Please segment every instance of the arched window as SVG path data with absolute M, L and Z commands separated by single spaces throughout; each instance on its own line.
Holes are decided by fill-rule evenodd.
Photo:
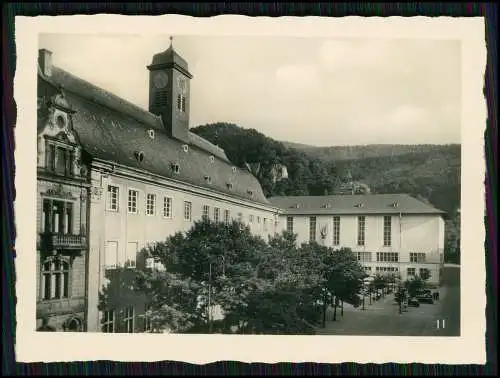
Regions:
M 70 265 L 68 261 L 58 256 L 54 257 L 50 257 L 45 260 L 42 266 L 42 274 L 41 291 L 43 300 L 61 299 L 69 297 L 69 281 Z

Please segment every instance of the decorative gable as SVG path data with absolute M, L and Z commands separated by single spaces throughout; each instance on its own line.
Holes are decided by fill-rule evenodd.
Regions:
M 57 93 L 49 97 L 38 97 L 38 143 L 37 150 L 38 154 L 37 159 L 38 167 L 53 174 L 69 177 L 81 177 L 85 171 L 82 167 L 81 158 L 81 148 L 78 142 L 78 138 L 72 127 L 72 117 L 75 112 L 68 102 L 62 87 L 60 87 Z

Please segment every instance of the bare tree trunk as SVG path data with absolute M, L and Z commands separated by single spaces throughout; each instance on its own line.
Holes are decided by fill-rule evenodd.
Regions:
M 323 328 L 326 328 L 326 315 L 328 306 L 327 299 L 327 295 L 325 294 L 323 294 L 323 317 L 322 324 Z
M 337 309 L 337 304 L 335 300 L 334 305 L 334 310 L 333 317 L 333 321 L 336 321 Z
M 341 300 L 341 316 L 345 315 L 344 314 L 344 302 L 345 301 Z

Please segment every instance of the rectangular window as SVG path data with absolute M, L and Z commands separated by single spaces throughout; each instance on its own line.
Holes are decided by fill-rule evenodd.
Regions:
M 293 232 L 294 230 L 294 221 L 293 217 L 289 216 L 288 218 L 287 216 L 287 223 L 286 230 L 289 232 Z
M 376 271 L 379 272 L 397 272 L 398 270 L 398 268 L 396 267 L 376 267 Z
M 357 252 L 357 260 L 359 261 L 370 262 L 372 261 L 372 257 L 371 252 Z
M 407 268 L 407 275 L 408 277 L 412 277 L 415 276 L 416 272 L 416 269 L 414 268 Z
M 230 222 L 230 212 L 229 210 L 225 210 L 224 213 L 224 222 L 227 224 L 231 223 Z
M 118 263 L 118 242 L 116 241 L 108 241 L 105 245 L 105 268 L 108 269 L 112 269 L 117 267 Z
M 260 223 L 261 221 L 261 220 L 260 216 L 257 216 L 257 223 Z
M 252 223 L 253 223 L 254 217 L 253 215 L 249 215 L 249 222 Z
M 396 252 L 377 252 L 377 261 L 380 262 L 398 262 L 399 260 L 399 254 Z
M 340 243 L 340 217 L 338 216 L 334 216 L 333 221 L 333 245 L 339 245 Z
M 147 195 L 146 204 L 146 214 L 149 215 L 155 215 L 156 213 L 156 196 L 157 195 L 148 193 Z
M 426 257 L 425 253 L 410 253 L 410 262 L 415 263 L 425 263 Z
M 371 267 L 367 266 L 366 267 L 365 265 L 364 270 L 370 272 L 371 271 Z
M 358 246 L 364 246 L 365 244 L 365 216 L 359 216 L 358 219 L 358 235 L 357 242 Z
M 384 239 L 384 246 L 391 246 L 391 241 L 392 221 L 392 217 L 390 216 L 384 216 L 384 225 L 383 229 Z
M 128 333 L 134 333 L 135 313 L 135 308 L 132 306 L 128 307 L 126 307 L 125 312 L 125 316 L 124 320 L 125 326 L 125 331 Z
M 184 220 L 189 221 L 191 220 L 192 216 L 192 203 L 188 201 L 184 201 Z
M 155 92 L 155 102 L 157 106 L 161 106 L 163 107 L 167 106 L 168 101 L 167 100 L 167 92 L 165 91 L 157 91 L 159 92 Z
M 166 218 L 172 218 L 172 198 L 170 197 L 164 197 L 163 212 L 163 216 Z
M 423 272 L 428 270 L 425 268 L 420 268 L 419 271 L 419 275 L 422 276 L 426 273 Z
M 137 213 L 138 192 L 137 190 L 129 189 L 128 192 L 128 213 L 135 214 Z
M 178 94 L 177 97 L 177 109 L 180 110 L 181 110 L 182 106 L 182 98 L 181 94 Z
M 102 330 L 105 333 L 114 333 L 115 331 L 115 312 L 114 310 L 110 310 L 108 311 L 104 311 L 103 317 Z
M 153 328 L 152 323 L 151 311 L 152 309 L 151 305 L 146 305 L 145 308 L 144 327 L 145 332 L 152 332 Z
M 219 222 L 220 218 L 220 209 L 218 208 L 214 208 L 214 222 Z
M 309 232 L 309 237 L 310 241 L 316 241 L 316 217 L 310 217 L 309 221 L 310 225 Z
M 107 210 L 112 211 L 118 211 L 119 207 L 119 187 L 112 185 L 108 185 L 107 196 Z
M 136 266 L 136 261 L 138 249 L 138 242 L 128 242 L 127 245 L 125 260 L 124 266 L 128 268 L 135 268 Z
M 51 171 L 54 171 L 55 169 L 55 146 L 51 144 L 47 144 L 46 147 L 46 164 L 47 168 Z
M 263 227 L 264 231 L 265 231 L 269 230 L 267 228 L 267 219 L 265 218 L 263 218 Z
M 202 218 L 208 220 L 209 218 L 209 213 L 210 209 L 208 205 L 204 205 L 203 207 L 203 211 Z
M 67 163 L 68 157 L 66 149 L 65 149 L 61 147 L 56 147 L 55 152 L 55 170 L 57 174 L 63 175 L 67 174 L 67 168 L 68 164 Z

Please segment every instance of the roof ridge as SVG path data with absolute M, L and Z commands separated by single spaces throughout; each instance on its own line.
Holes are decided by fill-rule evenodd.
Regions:
M 58 66 L 53 65 L 53 68 L 62 72 L 62 73 L 71 77 L 75 80 L 79 81 L 97 91 L 114 99 L 127 106 L 129 106 L 140 113 L 145 116 L 150 117 L 156 121 L 162 121 L 161 117 L 156 115 L 134 103 L 110 91 L 98 86 L 87 80 L 75 75 L 68 71 Z M 95 98 L 87 98 L 90 97 L 80 93 L 74 93 L 79 96 L 98 103 L 106 107 L 116 111 L 122 111 L 122 109 L 118 109 L 105 102 Z M 133 114 L 126 114 L 132 117 L 138 121 L 142 121 L 139 119 Z

